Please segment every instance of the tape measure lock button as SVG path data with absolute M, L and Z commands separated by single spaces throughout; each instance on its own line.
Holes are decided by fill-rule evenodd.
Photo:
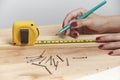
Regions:
M 20 38 L 21 44 L 28 44 L 29 32 L 29 30 L 27 29 L 20 29 Z

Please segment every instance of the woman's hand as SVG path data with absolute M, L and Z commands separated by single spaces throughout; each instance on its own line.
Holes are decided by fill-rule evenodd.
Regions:
M 115 56 L 119 55 L 120 57 L 120 33 L 115 33 L 117 34 L 113 34 L 104 36 L 97 37 L 96 39 L 98 42 L 105 41 L 111 41 L 108 43 L 102 44 L 98 47 L 101 49 L 108 50 L 112 50 L 107 54 Z
M 67 14 L 67 15 L 63 22 L 63 26 L 61 27 L 65 27 L 68 23 L 71 23 L 72 25 L 72 27 L 65 32 L 65 35 L 70 36 L 76 38 L 81 34 L 88 33 L 98 33 L 113 32 L 120 32 L 120 16 L 108 16 L 110 17 L 101 16 L 94 14 L 94 13 L 90 15 L 86 18 L 81 20 L 77 20 L 75 19 L 87 12 L 87 10 L 82 8 L 78 9 L 77 9 Z
M 101 16 L 94 14 L 89 15 L 86 19 L 78 20 L 75 19 L 77 18 L 83 14 L 87 12 L 88 11 L 82 8 L 79 9 L 77 9 L 69 13 L 68 14 L 64 20 L 63 23 L 63 27 L 64 27 L 69 23 L 73 24 L 72 25 L 71 29 L 68 29 L 65 33 L 65 35 L 69 36 L 68 35 L 73 37 L 76 38 L 81 34 L 84 33 L 103 33 L 107 31 L 105 25 L 107 24 L 107 20 L 106 17 Z

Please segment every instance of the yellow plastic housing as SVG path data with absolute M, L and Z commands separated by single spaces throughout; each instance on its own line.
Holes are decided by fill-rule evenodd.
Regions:
M 28 43 L 25 45 L 30 46 L 34 45 L 39 35 L 39 32 L 37 27 L 33 21 L 22 21 L 20 22 L 16 22 L 13 24 L 12 35 L 12 40 L 14 44 L 18 46 L 22 46 L 23 45 L 20 40 L 21 40 L 20 37 L 20 30 L 23 29 L 28 29 L 29 32 L 28 37 Z

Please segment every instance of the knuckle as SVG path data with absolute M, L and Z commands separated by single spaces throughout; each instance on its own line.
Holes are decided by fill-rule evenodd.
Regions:
M 111 40 L 111 36 L 104 36 L 103 39 L 106 40 Z
M 113 47 L 117 44 L 114 43 L 109 43 L 108 46 Z
M 103 36 L 102 35 L 101 40 L 106 41 L 111 40 L 111 36 Z
M 108 43 L 107 46 L 112 47 L 118 47 L 118 44 L 120 44 L 119 42 L 110 42 L 112 43 Z

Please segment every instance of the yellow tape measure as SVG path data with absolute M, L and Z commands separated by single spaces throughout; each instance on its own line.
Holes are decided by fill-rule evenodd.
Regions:
M 34 43 L 37 44 L 53 44 L 66 43 L 87 43 L 96 42 L 96 40 L 88 40 L 84 39 L 86 40 L 81 39 L 77 39 L 75 40 L 38 40 Z
M 21 22 L 15 22 L 13 26 L 12 32 L 12 36 L 13 38 L 12 39 L 14 40 L 12 40 L 14 44 L 19 46 L 24 45 L 31 46 L 35 44 L 52 44 L 67 43 L 85 43 L 96 42 L 96 40 L 85 40 L 87 39 L 83 40 L 79 39 L 67 40 L 37 40 L 37 39 L 39 35 L 39 31 L 37 27 L 34 23 L 33 21 L 23 21 Z

